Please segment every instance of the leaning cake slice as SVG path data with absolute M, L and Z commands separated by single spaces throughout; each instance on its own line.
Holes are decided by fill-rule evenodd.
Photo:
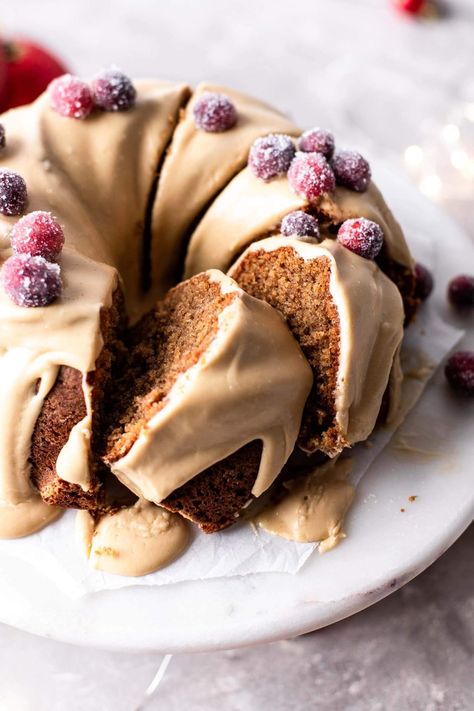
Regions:
M 119 374 L 113 377 L 109 403 L 110 421 L 104 436 L 104 460 L 120 480 L 139 496 L 179 512 L 197 523 L 208 533 L 233 524 L 245 505 L 260 495 L 273 483 L 293 450 L 300 426 L 304 405 L 312 383 L 311 369 L 280 314 L 269 305 L 245 293 L 233 280 L 216 270 L 210 270 L 176 286 L 155 309 L 141 320 L 130 332 L 126 362 L 119 365 Z

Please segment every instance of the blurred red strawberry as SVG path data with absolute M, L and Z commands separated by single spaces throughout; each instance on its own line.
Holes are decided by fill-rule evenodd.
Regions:
M 27 39 L 18 38 L 10 41 L 2 42 L 0 54 L 0 111 L 31 102 L 41 93 L 45 90 L 51 80 L 67 72 L 66 68 L 60 60 L 43 47 Z M 4 75 L 2 80 L 2 70 Z

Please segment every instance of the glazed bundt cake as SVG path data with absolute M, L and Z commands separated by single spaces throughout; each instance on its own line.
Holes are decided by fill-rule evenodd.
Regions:
M 194 93 L 185 85 L 151 80 L 132 83 L 115 69 L 89 84 L 69 75 L 58 80 L 34 104 L 10 111 L 0 118 L 7 139 L 0 153 L 0 242 L 2 267 L 0 293 L 0 388 L 4 405 L 0 428 L 4 452 L 0 481 L 0 518 L 20 506 L 38 507 L 39 495 L 47 504 L 88 509 L 96 515 L 107 509 L 102 484 L 111 471 L 134 493 L 193 520 L 208 532 L 230 525 L 253 497 L 259 497 L 277 478 L 296 442 L 306 452 L 320 451 L 331 456 L 371 433 L 390 374 L 396 365 L 402 322 L 401 295 L 408 321 L 416 310 L 413 261 L 400 229 L 371 180 L 369 166 L 359 154 L 335 151 L 331 135 L 318 129 L 303 134 L 282 114 L 257 100 L 228 89 L 202 83 Z M 47 240 L 63 231 L 66 239 L 53 249 Z M 39 528 L 40 516 L 25 525 L 22 533 Z M 359 232 L 372 235 L 373 243 L 357 243 Z M 229 270 L 240 286 L 222 272 Z
M 367 438 L 375 426 L 391 371 L 398 358 L 398 350 L 403 334 L 403 306 L 399 291 L 372 260 L 359 256 L 332 239 L 325 239 L 320 243 L 279 235 L 252 244 L 228 272 L 246 292 L 270 304 L 282 313 L 312 368 L 314 379 L 312 390 L 306 402 L 298 443 L 299 447 L 309 453 L 319 450 L 332 457 L 344 448 Z

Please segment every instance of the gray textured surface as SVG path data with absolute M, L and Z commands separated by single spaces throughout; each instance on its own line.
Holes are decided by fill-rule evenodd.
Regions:
M 262 96 L 291 112 L 304 125 L 319 123 L 334 127 L 338 137 L 398 164 L 404 148 L 420 139 L 429 120 L 441 121 L 458 100 L 472 95 L 472 38 L 474 34 L 474 4 L 468 0 L 449 1 L 450 16 L 442 21 L 412 22 L 391 12 L 389 0 L 321 0 L 265 3 L 254 0 L 152 2 L 148 0 L 92 1 L 17 0 L 2 7 L 1 17 L 4 28 L 43 38 L 84 75 L 114 61 L 133 75 L 153 74 L 195 82 L 204 77 L 232 84 Z M 474 708 L 474 531 L 473 527 L 428 571 L 394 595 L 363 613 L 312 635 L 251 650 L 174 658 L 157 696 L 145 708 L 220 711 L 343 710 L 360 711 L 462 711 Z M 0 626 L 0 711 L 23 711 L 131 711 L 139 703 L 161 660 L 156 655 L 123 655 L 72 648 Z M 445 207 L 472 232 L 472 205 L 451 199 Z
M 398 592 L 364 612 L 330 627 L 300 638 L 245 650 L 174 657 L 158 693 L 144 708 L 152 710 L 233 711 L 346 711 L 465 711 L 474 708 L 473 664 L 474 656 L 474 572 L 473 568 L 474 526 L 432 567 Z M 76 648 L 31 636 L 6 627 L 0 627 L 0 710 L 5 711 L 132 711 L 142 699 L 142 693 L 153 677 L 160 660 L 156 655 L 128 655 Z

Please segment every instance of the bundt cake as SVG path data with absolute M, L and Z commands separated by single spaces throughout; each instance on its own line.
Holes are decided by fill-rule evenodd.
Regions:
M 59 79 L 35 102 L 2 115 L 6 143 L 0 150 L 0 391 L 3 396 L 0 431 L 4 454 L 0 474 L 0 535 L 22 535 L 37 529 L 48 519 L 43 504 L 88 509 L 96 517 L 112 506 L 103 496 L 103 480 L 113 472 L 133 493 L 189 518 L 210 532 L 230 525 L 253 497 L 259 497 L 278 476 L 296 442 L 306 452 L 320 451 L 330 456 L 371 433 L 391 373 L 396 368 L 402 318 L 401 295 L 408 321 L 416 309 L 413 261 L 401 231 L 371 179 L 369 166 L 359 154 L 335 150 L 332 135 L 319 129 L 302 134 L 286 116 L 255 99 L 225 88 L 202 83 L 193 93 L 186 85 L 153 80 L 131 81 L 115 69 L 89 83 L 68 75 Z M 10 523 L 21 510 L 24 524 L 16 528 Z
M 326 238 L 320 243 L 279 235 L 252 244 L 228 272 L 246 292 L 270 304 L 282 313 L 312 368 L 314 379 L 311 393 L 306 402 L 298 443 L 299 447 L 309 453 L 319 450 L 332 457 L 344 448 L 367 438 L 375 426 L 391 371 L 398 359 L 398 350 L 403 334 L 403 306 L 399 291 L 373 261 L 357 255 L 334 240 Z

